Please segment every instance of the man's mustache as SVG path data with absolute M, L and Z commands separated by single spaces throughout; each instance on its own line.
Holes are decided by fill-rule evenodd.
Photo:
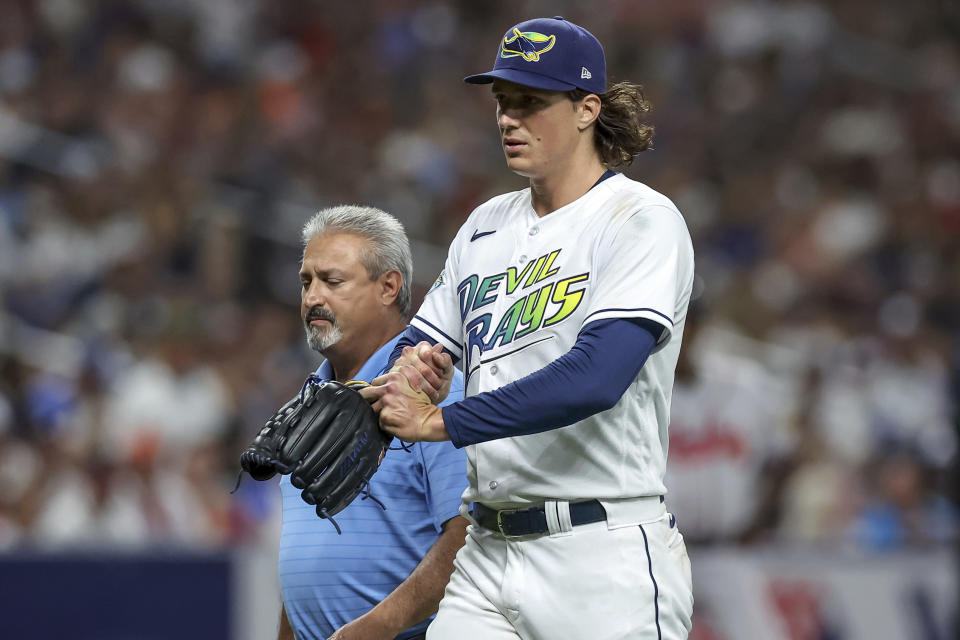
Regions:
M 309 323 L 315 320 L 325 320 L 331 323 L 331 325 L 336 326 L 336 319 L 333 313 L 319 306 L 315 306 L 310 308 L 304 320 L 305 324 L 309 325 Z

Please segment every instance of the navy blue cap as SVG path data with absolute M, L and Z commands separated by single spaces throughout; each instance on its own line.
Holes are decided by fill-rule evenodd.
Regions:
M 490 83 L 499 78 L 522 85 L 546 90 L 569 91 L 578 88 L 602 95 L 606 90 L 606 68 L 603 48 L 597 38 L 583 28 L 558 16 L 553 18 L 541 18 L 529 20 L 516 25 L 507 31 L 500 43 L 492 71 L 463 78 L 465 82 L 475 84 Z

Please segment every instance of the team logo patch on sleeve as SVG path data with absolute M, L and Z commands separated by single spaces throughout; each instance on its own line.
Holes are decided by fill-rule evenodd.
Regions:
M 514 27 L 512 36 L 505 36 L 501 45 L 500 58 L 507 58 L 521 56 L 526 62 L 538 62 L 542 54 L 552 49 L 556 41 L 556 35 L 546 35 L 535 32 L 521 32 Z
M 433 284 L 427 292 L 428 294 L 439 287 L 444 283 L 445 270 L 442 270 Z

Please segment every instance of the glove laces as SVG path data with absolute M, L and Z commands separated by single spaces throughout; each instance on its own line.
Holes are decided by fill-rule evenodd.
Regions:
M 338 535 L 342 535 L 342 529 L 336 521 L 334 517 L 328 511 L 327 507 L 317 506 L 316 511 L 318 516 L 331 522 L 337 531 Z M 370 499 L 384 510 L 388 508 L 370 492 L 369 481 L 366 481 L 360 489 L 360 493 L 362 496 L 361 500 Z

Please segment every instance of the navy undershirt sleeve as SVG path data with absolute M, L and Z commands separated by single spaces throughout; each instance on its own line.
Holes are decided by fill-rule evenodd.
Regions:
M 401 356 L 403 348 L 409 346 L 414 346 L 424 341 L 433 345 L 440 341 L 438 341 L 428 334 L 409 324 L 395 346 L 388 359 L 387 364 L 380 374 L 390 371 L 396 360 Z M 453 355 L 445 346 L 443 351 L 450 354 L 455 365 L 460 359 Z
M 460 447 L 496 439 L 537 433 L 566 426 L 613 407 L 636 377 L 664 329 L 661 325 L 647 319 L 611 319 L 593 322 L 580 332 L 574 345 L 568 352 L 544 368 L 495 390 L 475 395 L 441 409 L 444 423 L 454 445 Z

